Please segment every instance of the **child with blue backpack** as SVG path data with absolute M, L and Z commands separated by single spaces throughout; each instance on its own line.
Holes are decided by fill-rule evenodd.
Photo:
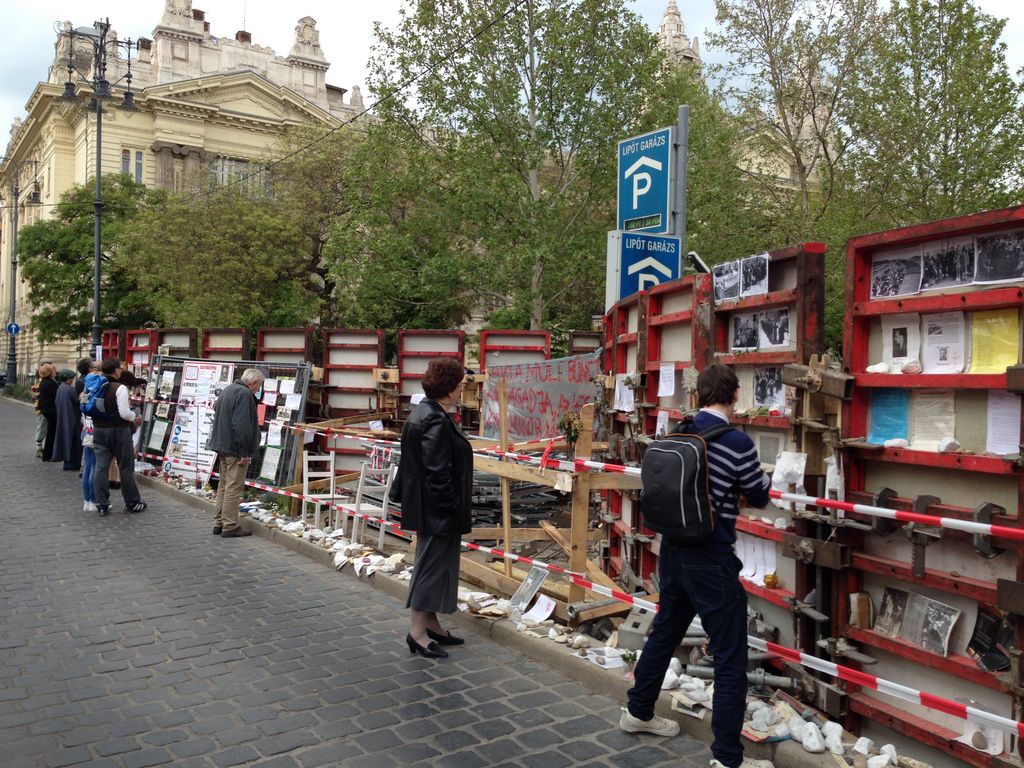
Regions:
M 83 512 L 98 512 L 95 501 L 94 480 L 96 463 L 93 445 L 94 428 L 92 418 L 84 411 L 81 418 L 82 424 L 82 486 L 84 503 Z M 105 384 L 106 379 L 99 371 L 99 361 L 89 361 L 87 372 L 84 377 L 80 402 L 82 406 L 87 406 L 89 402 Z

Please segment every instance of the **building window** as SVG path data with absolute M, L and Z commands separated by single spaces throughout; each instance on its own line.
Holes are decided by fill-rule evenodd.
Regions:
M 143 162 L 143 155 L 142 151 L 135 151 L 135 182 L 142 184 Z
M 130 167 L 131 155 L 130 150 L 124 149 L 121 153 L 121 173 L 130 173 Z

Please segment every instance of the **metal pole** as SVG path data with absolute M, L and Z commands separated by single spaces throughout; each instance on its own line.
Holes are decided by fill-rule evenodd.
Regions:
M 680 238 L 681 243 L 680 252 L 680 275 L 685 273 L 685 264 L 683 260 L 687 252 L 686 245 L 687 178 L 688 168 L 688 137 L 689 107 L 681 104 L 678 109 L 678 124 L 676 130 L 676 158 L 673 221 L 672 234 Z
M 17 289 L 17 250 L 18 210 L 20 191 L 18 176 L 20 168 L 14 167 L 15 178 L 13 183 L 12 216 L 12 250 L 11 273 L 10 302 L 10 312 L 9 323 L 15 323 L 17 319 L 16 309 Z M 17 365 L 16 336 L 8 333 L 8 352 L 6 370 L 6 378 L 7 386 L 13 387 L 17 382 Z
M 90 357 L 97 359 L 97 350 L 101 345 L 101 222 L 103 205 L 101 185 L 102 157 L 102 128 L 103 98 L 106 94 L 105 80 L 106 26 L 104 26 L 95 50 L 95 64 L 93 96 L 96 113 L 96 157 L 95 180 L 94 219 L 94 306 Z

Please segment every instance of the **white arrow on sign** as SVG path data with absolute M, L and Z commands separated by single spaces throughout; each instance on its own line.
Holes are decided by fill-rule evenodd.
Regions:
M 649 268 L 653 268 L 667 277 L 672 277 L 672 270 L 653 257 L 650 256 L 629 266 L 627 270 L 627 275 L 632 275 L 639 271 Z
M 658 171 L 662 170 L 662 163 L 647 157 L 641 157 L 624 172 L 624 178 L 628 178 L 633 177 L 633 207 L 635 210 L 638 206 L 638 198 L 646 193 L 650 190 L 652 178 L 650 174 L 645 172 L 640 173 L 636 172 L 643 167 L 648 167 Z

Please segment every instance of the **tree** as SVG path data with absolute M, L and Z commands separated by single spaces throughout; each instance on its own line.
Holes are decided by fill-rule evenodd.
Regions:
M 122 267 L 149 296 L 156 313 L 168 324 L 197 327 L 239 326 L 244 327 L 305 325 L 318 317 L 318 303 L 309 281 L 308 260 L 308 237 L 294 211 L 252 185 L 234 184 L 199 195 L 171 197 L 164 206 L 147 209 L 132 228 L 121 234 L 119 258 Z
M 999 40 L 1006 22 L 981 12 L 968 0 L 897 0 L 886 15 L 884 32 L 873 40 L 864 63 L 863 74 L 848 111 L 855 181 L 870 201 L 870 214 L 892 227 L 1006 206 L 1021 200 L 1023 167 L 1020 147 L 1024 140 L 1024 84 L 1013 79 L 1006 62 L 1006 45 Z
M 478 260 L 480 281 L 475 287 L 479 302 L 506 308 L 534 329 L 549 323 L 554 313 L 580 327 L 588 327 L 590 313 L 602 306 L 606 230 L 614 226 L 616 140 L 651 127 L 650 86 L 657 80 L 661 59 L 652 35 L 621 0 L 437 0 L 409 3 L 396 29 L 377 28 L 378 42 L 371 57 L 371 86 L 376 94 L 398 93 L 399 86 L 423 71 L 414 93 L 382 101 L 381 116 L 409 155 L 431 156 L 422 166 L 437 168 L 438 176 L 424 180 L 435 205 L 458 224 L 459 242 L 465 244 L 463 254 Z
M 54 217 L 28 226 L 19 232 L 18 251 L 22 276 L 28 285 L 28 297 L 34 309 L 32 322 L 41 340 L 48 342 L 68 338 L 87 338 L 91 332 L 93 315 L 94 265 L 94 180 L 65 191 L 56 207 Z M 110 327 L 141 327 L 144 322 L 154 319 L 151 297 L 141 291 L 133 276 L 125 271 L 117 258 L 117 245 L 123 232 L 134 227 L 141 211 L 163 200 L 162 193 L 149 192 L 127 174 L 110 174 L 100 179 L 104 204 L 102 215 L 103 251 L 101 277 L 101 324 Z

